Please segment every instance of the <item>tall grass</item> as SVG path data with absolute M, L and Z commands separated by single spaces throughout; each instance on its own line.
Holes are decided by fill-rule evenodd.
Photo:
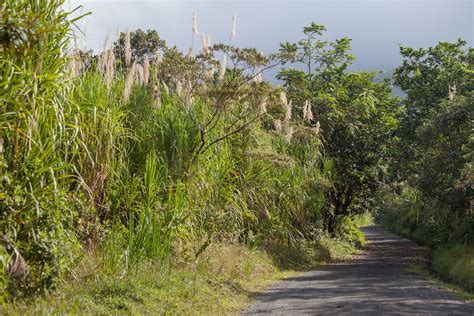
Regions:
M 61 0 L 19 1 L 7 0 L 4 11 L 7 19 L 19 18 L 14 26 L 26 34 L 18 40 L 2 44 L 1 72 L 2 76 L 1 138 L 4 150 L 0 157 L 1 176 L 0 189 L 2 252 L 12 253 L 16 248 L 25 260 L 28 270 L 18 279 L 9 278 L 10 289 L 37 289 L 53 286 L 57 278 L 72 270 L 83 251 L 98 251 L 99 266 L 108 273 L 127 273 L 145 262 L 161 263 L 198 257 L 213 241 L 241 242 L 257 244 L 270 240 L 293 244 L 300 237 L 315 237 L 322 228 L 321 215 L 325 191 L 331 184 L 331 166 L 321 155 L 319 136 L 301 120 L 291 118 L 291 105 L 286 104 L 283 113 L 279 104 L 269 102 L 262 111 L 261 97 L 254 96 L 257 119 L 196 155 L 202 130 L 196 122 L 206 122 L 216 115 L 212 86 L 206 86 L 208 93 L 183 98 L 177 83 L 182 79 L 158 72 L 156 64 L 137 64 L 117 66 L 112 51 L 106 46 L 98 64 L 93 59 L 90 67 L 70 78 L 65 71 L 71 60 L 67 51 L 72 22 L 61 8 Z M 247 113 L 248 107 L 239 97 L 219 113 L 207 136 L 217 140 L 234 126 L 235 118 Z M 245 97 L 251 100 L 253 88 L 269 86 L 259 81 L 246 83 Z M 221 64 L 220 81 L 209 81 L 219 88 L 227 83 L 225 61 Z M 267 122 L 285 119 L 284 130 L 274 131 Z M 173 61 L 177 52 L 164 54 L 164 63 Z M 279 91 L 268 88 L 276 100 Z M 33 21 L 40 24 L 36 27 L 25 29 Z

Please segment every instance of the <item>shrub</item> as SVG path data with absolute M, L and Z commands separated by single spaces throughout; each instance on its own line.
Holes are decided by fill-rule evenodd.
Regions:
M 354 223 L 352 219 L 347 215 L 340 220 L 336 226 L 336 230 L 335 231 L 336 235 L 348 241 L 353 244 L 357 247 L 361 247 L 365 242 L 365 238 L 363 234 Z

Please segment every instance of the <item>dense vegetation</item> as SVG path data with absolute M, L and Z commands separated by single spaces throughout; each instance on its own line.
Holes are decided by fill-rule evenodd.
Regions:
M 474 237 L 472 208 L 469 199 L 472 194 L 472 136 L 471 132 L 473 51 L 465 48 L 465 42 L 443 43 L 428 50 L 400 49 L 405 62 L 395 73 L 395 82 L 407 95 L 401 100 L 391 96 L 390 80 L 378 80 L 375 73 L 351 72 L 347 68 L 354 59 L 350 52 L 350 39 L 343 38 L 330 43 L 320 40 L 325 28 L 315 23 L 303 29 L 304 38 L 297 43 L 283 43 L 278 53 L 266 57 L 253 48 L 238 48 L 231 45 L 235 24 L 228 44 L 211 45 L 209 37 L 202 34 L 200 52 L 192 46 L 186 54 L 170 47 L 153 30 L 122 33 L 111 46 L 107 38 L 99 55 L 72 49 L 73 13 L 61 11 L 62 0 L 19 1 L 8 0 L 1 6 L 0 113 L 0 284 L 3 300 L 50 290 L 63 280 L 83 278 L 99 273 L 120 279 L 150 264 L 166 275 L 178 264 L 195 261 L 215 245 L 244 245 L 269 250 L 276 246 L 296 246 L 334 236 L 359 246 L 364 240 L 353 221 L 355 215 L 377 210 L 383 221 L 396 223 L 410 234 L 420 229 L 427 233 L 429 244 L 460 243 L 471 245 Z M 262 79 L 262 72 L 283 63 L 278 76 L 285 84 L 282 88 Z M 194 42 L 199 30 L 194 16 L 192 28 Z M 93 258 L 88 270 L 83 266 Z
M 401 104 L 398 116 L 399 125 L 393 137 L 387 184 L 380 194 L 380 216 L 385 225 L 401 234 L 412 237 L 434 249 L 433 268 L 443 276 L 470 289 L 474 289 L 474 231 L 473 190 L 474 170 L 473 159 L 474 148 L 472 128 L 474 105 L 474 50 L 466 47 L 466 42 L 461 39 L 454 43 L 440 43 L 434 47 L 427 49 L 400 48 L 404 64 L 395 70 L 394 81 L 406 95 Z

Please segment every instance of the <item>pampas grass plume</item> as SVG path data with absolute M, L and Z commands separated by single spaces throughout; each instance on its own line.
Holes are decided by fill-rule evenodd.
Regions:
M 201 41 L 202 49 L 204 54 L 208 54 L 209 53 L 209 49 L 206 35 L 203 33 L 201 33 Z
M 274 122 L 274 127 L 276 132 L 281 132 L 282 128 L 282 123 L 280 119 L 276 119 Z
M 315 127 L 315 134 L 318 135 L 319 135 L 320 129 L 320 123 L 318 120 Z
M 149 58 L 147 57 L 144 58 L 143 71 L 143 82 L 144 84 L 148 84 L 149 80 L 150 70 L 150 65 Z
M 107 87 L 110 87 L 110 85 L 112 81 L 115 74 L 115 55 L 113 51 L 113 49 L 110 49 L 107 54 L 107 59 L 105 63 L 105 78 Z
M 235 37 L 236 35 L 236 16 L 234 13 L 232 20 L 232 26 L 231 35 Z
M 291 143 L 291 139 L 292 141 L 294 131 L 292 126 L 288 126 L 285 131 L 285 140 L 287 143 Z
M 108 48 L 109 34 L 107 34 L 104 40 L 102 50 L 100 54 L 99 53 L 98 63 L 98 67 L 100 72 L 104 73 L 106 69 L 107 61 L 108 56 L 107 55 Z
M 221 62 L 220 65 L 219 80 L 223 80 L 224 79 L 227 65 L 227 56 L 225 55 L 224 54 Z
M 192 22 L 192 31 L 194 34 L 198 34 L 197 20 L 197 16 L 196 11 L 193 11 Z
M 131 61 L 131 54 L 132 56 L 131 49 L 131 39 L 130 37 L 131 35 L 129 31 L 128 30 L 125 34 L 124 41 L 124 53 L 125 63 L 128 67 L 130 65 Z
M 292 114 L 292 102 L 290 99 L 289 103 L 287 103 L 286 107 L 285 118 L 285 122 L 289 122 L 291 120 Z
M 131 92 L 134 82 L 135 73 L 136 69 L 136 63 L 134 62 L 131 67 L 128 73 L 125 81 L 124 88 L 123 97 L 126 103 L 129 100 Z
M 215 71 L 215 66 L 213 63 L 209 68 L 207 72 L 207 76 L 209 79 L 213 79 Z
M 303 109 L 303 117 L 304 121 L 309 122 L 311 122 L 313 119 L 314 118 L 311 105 L 309 100 L 306 100 Z
M 181 97 L 183 93 L 183 88 L 182 84 L 180 80 L 178 80 L 176 84 L 176 94 Z
M 141 84 L 145 83 L 144 82 L 144 69 L 141 64 L 136 64 L 135 73 L 135 79 L 134 83 Z
M 286 108 L 288 103 L 287 98 L 285 92 L 281 91 L 283 92 L 280 92 L 280 101 L 285 108 Z

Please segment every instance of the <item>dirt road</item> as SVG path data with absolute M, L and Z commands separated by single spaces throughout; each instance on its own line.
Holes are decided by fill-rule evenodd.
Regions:
M 474 315 L 474 304 L 463 302 L 457 299 L 450 293 L 439 288 L 431 282 L 413 273 L 407 271 L 407 267 L 420 259 L 421 249 L 411 242 L 374 226 L 370 226 L 363 229 L 368 241 L 364 250 L 352 260 L 342 263 L 331 264 L 298 277 L 288 279 L 279 283 L 257 298 L 255 304 L 245 311 L 244 314 L 268 314 L 291 315 L 305 314 L 318 315 L 395 315 L 414 314 L 437 315 Z

